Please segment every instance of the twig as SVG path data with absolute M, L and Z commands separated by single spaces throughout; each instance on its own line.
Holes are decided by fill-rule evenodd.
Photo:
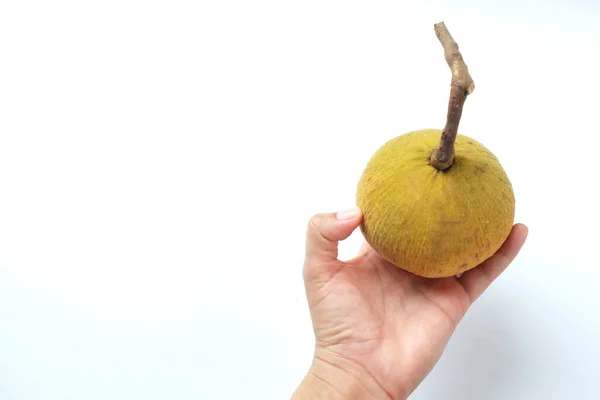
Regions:
M 447 118 L 440 142 L 433 152 L 430 159 L 430 164 L 439 170 L 443 171 L 447 169 L 452 165 L 455 153 L 454 146 L 463 107 L 467 96 L 473 92 L 475 86 L 457 44 L 442 21 L 434 25 L 436 35 L 443 47 L 446 61 L 450 68 L 452 73 L 451 87 Z

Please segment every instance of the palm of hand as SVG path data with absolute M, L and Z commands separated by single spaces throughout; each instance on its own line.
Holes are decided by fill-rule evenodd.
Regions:
M 395 392 L 394 386 L 401 387 L 403 391 L 411 392 L 425 377 L 442 352 L 456 326 L 471 304 L 471 300 L 457 278 L 433 280 L 417 277 L 394 266 L 384 260 L 369 247 L 362 255 L 347 263 L 336 261 L 326 268 L 323 275 L 316 277 L 317 287 L 310 299 L 317 346 L 332 351 L 361 365 L 389 392 Z
M 342 359 L 365 370 L 391 398 L 405 398 L 417 387 L 437 362 L 456 327 L 471 305 L 504 270 L 516 256 L 527 236 L 527 228 L 521 224 L 515 225 L 509 237 L 496 254 L 477 267 L 458 277 L 435 279 L 421 278 L 394 266 L 383 259 L 366 244 L 359 255 L 346 263 L 337 259 L 337 241 L 347 238 L 360 222 L 360 216 L 339 222 L 331 215 L 324 214 L 314 218 L 309 226 L 304 273 L 305 284 L 316 340 L 316 358 L 323 354 Z M 330 362 L 323 356 L 323 362 Z

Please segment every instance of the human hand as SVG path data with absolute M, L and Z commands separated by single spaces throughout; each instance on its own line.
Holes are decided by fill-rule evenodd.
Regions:
M 383 259 L 366 243 L 355 258 L 345 262 L 338 260 L 338 242 L 347 238 L 359 226 L 362 216 L 359 209 L 338 213 L 320 214 L 313 217 L 308 226 L 303 274 L 315 337 L 315 351 L 311 368 L 292 399 L 406 399 L 425 378 L 439 359 L 456 327 L 472 304 L 507 267 L 517 255 L 525 241 L 528 231 L 526 225 L 516 224 L 508 238 L 496 254 L 477 267 L 457 277 L 434 279 L 421 278 L 394 266 Z

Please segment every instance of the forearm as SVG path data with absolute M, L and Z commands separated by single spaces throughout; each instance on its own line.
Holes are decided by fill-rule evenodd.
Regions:
M 365 371 L 360 367 L 352 364 L 331 354 L 324 355 L 316 353 L 312 366 L 292 397 L 292 400 L 389 400 L 392 399 L 375 380 Z

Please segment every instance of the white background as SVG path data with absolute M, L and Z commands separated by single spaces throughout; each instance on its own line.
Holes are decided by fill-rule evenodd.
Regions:
M 8 400 L 288 399 L 310 364 L 313 337 L 300 274 L 306 222 L 312 214 L 354 206 L 354 190 L 361 171 L 373 152 L 388 139 L 413 129 L 444 127 L 450 74 L 432 26 L 443 19 L 460 46 L 477 88 L 467 101 L 460 131 L 484 143 L 499 157 L 512 180 L 517 198 L 517 220 L 530 226 L 530 238 L 517 260 L 469 312 L 434 370 L 412 399 L 596 399 L 600 371 L 600 260 L 597 247 L 599 234 L 600 100 L 600 4 L 596 1 L 458 1 L 451 2 L 351 1 L 46 1 L 6 0 L 0 7 L 0 399 Z M 351 257 L 362 240 L 357 233 L 341 246 L 343 257 Z

